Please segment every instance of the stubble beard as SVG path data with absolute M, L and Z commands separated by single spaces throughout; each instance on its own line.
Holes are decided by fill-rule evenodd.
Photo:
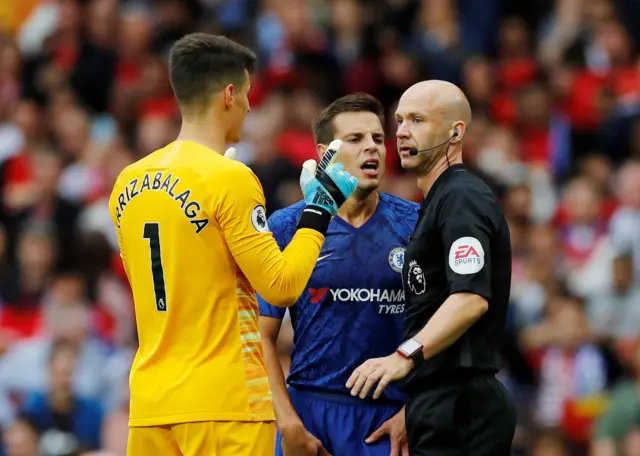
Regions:
M 408 170 L 419 176 L 425 176 L 431 173 L 446 155 L 449 147 L 449 143 L 445 143 L 439 148 L 433 150 L 426 154 L 426 155 L 416 167 L 411 170 Z

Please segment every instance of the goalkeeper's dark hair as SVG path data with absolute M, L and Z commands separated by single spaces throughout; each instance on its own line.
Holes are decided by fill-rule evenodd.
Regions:
M 170 51 L 169 58 L 169 74 L 172 88 L 181 110 L 184 116 L 185 111 L 192 112 L 202 111 L 210 104 L 212 96 L 230 84 L 236 85 L 239 91 L 245 81 L 245 71 L 252 73 L 256 63 L 256 55 L 249 49 L 235 42 L 227 37 L 202 33 L 193 33 L 185 36 L 175 42 Z
M 323 144 L 327 145 L 334 139 L 335 129 L 334 121 L 337 116 L 343 113 L 368 112 L 372 113 L 379 117 L 384 126 L 384 106 L 374 97 L 365 93 L 360 92 L 346 95 L 334 101 L 320 112 L 313 123 L 313 131 L 316 144 Z

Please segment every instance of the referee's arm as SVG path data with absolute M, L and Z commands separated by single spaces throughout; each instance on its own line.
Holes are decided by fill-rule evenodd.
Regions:
M 438 223 L 444 247 L 449 296 L 421 331 L 413 337 L 423 345 L 423 352 L 426 359 L 430 358 L 447 348 L 463 335 L 488 309 L 488 302 L 491 298 L 491 262 L 490 239 L 495 228 L 489 215 L 493 208 L 485 200 L 485 196 L 472 192 L 459 191 L 446 196 L 440 211 Z

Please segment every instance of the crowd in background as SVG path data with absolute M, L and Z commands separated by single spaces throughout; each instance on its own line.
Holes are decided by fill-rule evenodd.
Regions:
M 166 71 L 167 51 L 176 39 L 194 30 L 224 34 L 256 50 L 260 65 L 253 77 L 252 106 L 237 157 L 253 169 L 263 184 L 270 213 L 301 199 L 298 180 L 301 163 L 316 156 L 310 124 L 323 105 L 348 92 L 365 91 L 379 98 L 387 108 L 387 174 L 382 190 L 419 202 L 415 179 L 403 173 L 397 162 L 393 113 L 399 95 L 414 82 L 432 77 L 460 84 L 472 104 L 474 120 L 464 139 L 465 163 L 494 187 L 510 224 L 513 248 L 513 287 L 502 378 L 516 399 L 520 413 L 514 454 L 619 456 L 640 456 L 640 182 L 640 1 L 622 0 L 4 0 L 0 6 L 0 420 L 3 456 L 125 454 L 127 433 L 128 369 L 137 344 L 131 297 L 106 203 L 115 178 L 123 167 L 174 140 L 181 123 Z

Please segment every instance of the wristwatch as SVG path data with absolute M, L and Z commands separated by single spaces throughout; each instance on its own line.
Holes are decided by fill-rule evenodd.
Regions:
M 403 357 L 408 359 L 412 359 L 414 363 L 415 368 L 425 360 L 423 352 L 423 345 L 416 340 L 412 338 L 402 343 L 395 351 Z

